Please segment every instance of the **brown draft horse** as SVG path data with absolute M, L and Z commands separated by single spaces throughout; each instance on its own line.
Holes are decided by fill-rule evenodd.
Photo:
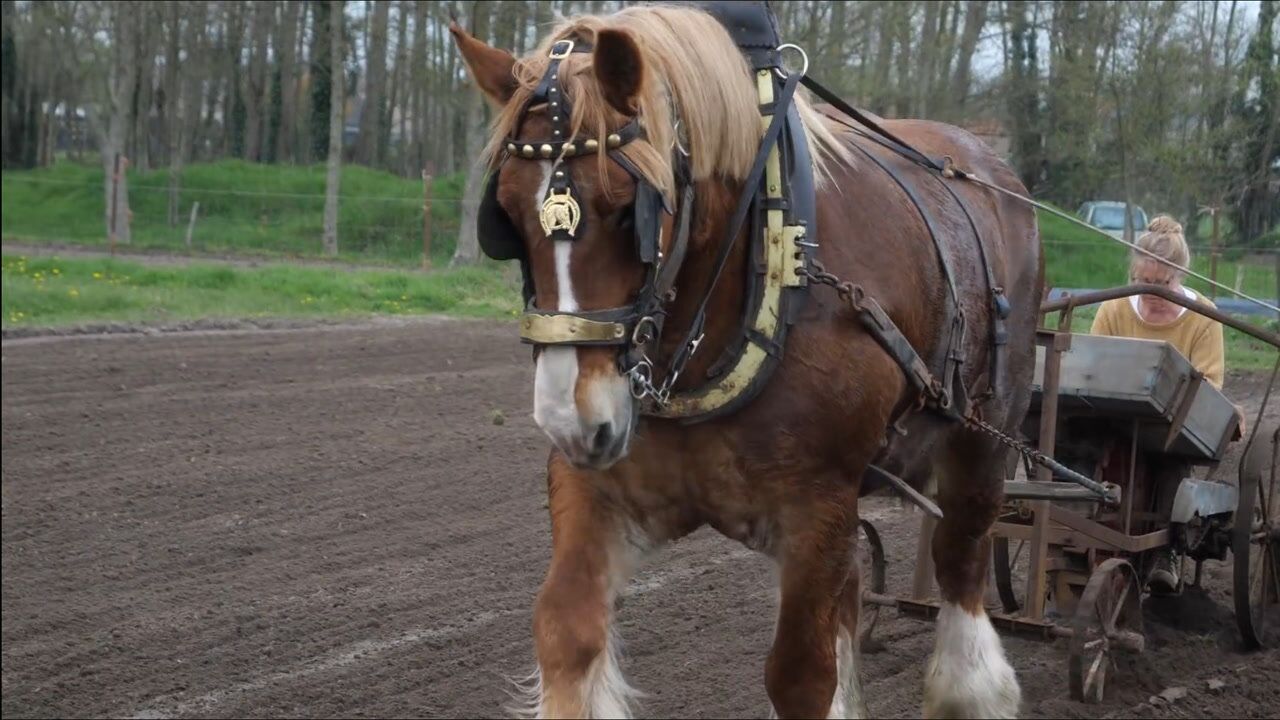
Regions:
M 886 427 L 907 386 L 902 372 L 830 289 L 814 287 L 803 315 L 789 335 L 784 359 L 759 397 L 737 413 L 691 426 L 649 418 L 630 423 L 633 399 L 611 347 L 544 347 L 536 357 L 534 418 L 553 443 L 547 466 L 554 555 L 536 602 L 533 626 L 537 660 L 529 710 L 543 716 L 625 716 L 635 693 L 621 677 L 613 605 L 642 556 L 706 524 L 773 559 L 780 568 L 780 606 L 765 678 L 774 712 L 783 717 L 865 716 L 854 645 L 861 596 L 853 549 L 864 468 L 889 440 L 892 458 L 881 461 L 917 487 L 934 486 L 945 516 L 935 532 L 933 552 L 942 599 L 935 651 L 926 669 L 923 712 L 927 716 L 1007 717 L 1017 714 L 1021 691 L 983 606 L 990 529 L 999 508 L 1004 451 L 992 439 L 924 412 L 908 416 L 905 437 L 890 438 Z M 590 41 L 594 50 L 571 55 L 559 69 L 574 105 L 574 124 L 601 137 L 639 116 L 646 135 L 622 150 L 652 185 L 672 194 L 673 115 L 678 112 L 698 197 L 687 257 L 679 275 L 660 352 L 673 353 L 703 288 L 762 132 L 751 73 L 731 38 L 713 18 L 692 7 L 639 6 L 607 16 L 581 16 L 560 23 L 533 54 L 519 60 L 452 27 L 457 45 L 479 88 L 499 110 L 488 158 L 492 164 L 542 73 L 553 41 L 573 35 Z M 882 305 L 923 358 L 941 352 L 944 279 L 921 213 L 885 172 L 850 149 L 856 142 L 913 181 L 939 226 L 968 321 L 964 381 L 975 395 L 986 387 L 989 329 L 987 288 L 974 233 L 954 199 L 922 172 L 872 143 L 821 119 L 808 103 L 800 102 L 818 173 L 819 257 L 831 272 L 859 284 Z M 603 155 L 570 158 L 587 231 L 572 242 L 548 240 L 538 221 L 552 161 L 503 163 L 498 179 L 497 200 L 518 228 L 532 269 L 537 307 L 571 311 L 618 307 L 640 291 L 641 273 L 623 212 L 633 200 L 637 182 Z M 965 184 L 955 188 L 970 210 L 1012 307 L 1006 371 L 983 410 L 985 419 L 1011 432 L 1027 411 L 1034 360 L 1032 335 L 1044 276 L 1035 219 L 1028 207 Z M 1011 190 L 1024 191 L 1013 172 L 975 137 L 946 124 L 902 119 L 885 125 L 926 154 L 954 157 L 957 165 Z M 676 389 L 694 386 L 738 329 L 745 279 L 733 270 L 714 289 L 703 351 L 691 362 Z M 533 109 L 519 126 L 519 138 L 549 137 L 545 107 Z M 745 267 L 746 242 L 739 236 L 730 269 Z M 662 241 L 672 237 L 669 217 Z

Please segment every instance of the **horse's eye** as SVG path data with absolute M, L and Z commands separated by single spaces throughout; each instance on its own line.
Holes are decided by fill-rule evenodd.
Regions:
M 620 211 L 617 223 L 619 230 L 626 232 L 633 232 L 635 223 L 634 206 L 630 206 L 625 209 Z

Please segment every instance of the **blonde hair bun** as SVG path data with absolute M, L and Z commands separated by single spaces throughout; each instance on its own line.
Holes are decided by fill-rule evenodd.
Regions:
M 1167 215 L 1159 215 L 1152 219 L 1147 228 L 1149 232 L 1162 234 L 1183 235 L 1183 226 L 1171 217 Z
M 1138 247 L 1176 266 L 1187 267 L 1190 262 L 1189 248 L 1183 235 L 1183 226 L 1168 215 L 1159 215 L 1150 221 L 1146 231 L 1137 241 Z M 1131 273 L 1139 261 L 1146 259 L 1140 254 L 1135 252 L 1131 261 Z

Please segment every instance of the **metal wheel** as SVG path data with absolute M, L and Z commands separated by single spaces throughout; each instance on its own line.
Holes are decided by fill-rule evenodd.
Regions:
M 857 544 L 857 557 L 860 567 L 861 591 L 884 595 L 886 587 L 886 562 L 883 546 L 878 532 L 868 520 L 862 519 L 860 523 Z M 858 647 L 865 646 L 873 631 L 880 613 L 881 605 L 864 600 L 859 610 L 858 633 Z
M 1280 427 L 1260 428 L 1247 447 L 1240 466 L 1239 495 L 1232 534 L 1232 549 L 1234 557 L 1233 593 L 1237 622 L 1244 644 L 1251 649 L 1263 648 L 1266 625 L 1280 619 L 1280 535 L 1280 485 L 1277 481 L 1277 452 L 1280 447 Z
M 995 585 L 1005 613 L 1010 614 L 1016 614 L 1022 607 L 1014 588 L 1013 577 L 1013 569 L 1025 547 L 1025 541 L 1019 541 L 1011 556 L 1009 537 L 992 537 L 992 548 L 993 556 L 992 560 Z
M 1072 699 L 1092 703 L 1102 702 L 1105 691 L 1106 677 L 1114 653 L 1120 649 L 1140 649 L 1142 644 L 1141 594 L 1136 574 L 1129 562 L 1119 558 L 1111 558 L 1100 564 L 1092 574 L 1076 609 L 1069 649 L 1069 676 Z

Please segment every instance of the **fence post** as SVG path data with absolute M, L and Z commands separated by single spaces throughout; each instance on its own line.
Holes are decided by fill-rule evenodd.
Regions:
M 185 238 L 185 244 L 188 251 L 190 251 L 192 247 L 193 236 L 194 228 L 196 223 L 199 206 L 199 201 L 193 201 L 189 222 Z
M 1220 207 L 1216 206 L 1210 209 L 1212 224 L 1211 270 L 1210 276 L 1213 283 L 1210 287 L 1210 291 L 1211 299 L 1216 301 L 1217 297 L 1217 270 L 1220 251 L 1220 222 L 1219 213 Z
M 422 270 L 431 270 L 431 244 L 432 234 L 431 211 L 431 189 L 432 176 L 427 169 L 422 169 L 423 189 L 423 218 L 422 239 L 423 245 Z

